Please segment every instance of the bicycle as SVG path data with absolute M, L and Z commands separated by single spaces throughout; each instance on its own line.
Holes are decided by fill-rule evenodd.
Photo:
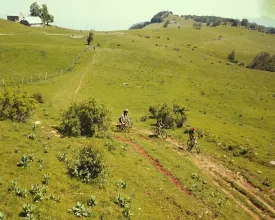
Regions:
M 129 118 L 125 120 L 123 124 L 118 124 L 116 125 L 118 133 L 119 132 L 124 131 L 124 132 L 129 133 L 130 129 L 131 127 L 132 129 L 132 125 L 131 118 Z
M 195 138 L 192 140 L 189 139 L 187 142 L 187 149 L 190 153 L 193 148 L 195 145 L 195 148 L 198 155 L 200 152 L 199 144 L 198 143 L 197 138 Z
M 154 135 L 159 136 L 159 135 L 164 139 L 168 138 L 167 137 L 167 133 L 163 130 L 162 126 L 161 128 L 153 128 Z

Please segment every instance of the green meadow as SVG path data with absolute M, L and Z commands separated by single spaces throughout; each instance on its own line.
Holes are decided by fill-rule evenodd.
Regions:
M 0 19 L 0 34 L 10 34 L 0 36 L 0 92 L 7 88 L 14 89 L 18 87 L 29 94 L 39 92 L 43 95 L 44 103 L 36 105 L 36 109 L 25 124 L 6 120 L 0 122 L 0 209 L 7 219 L 22 219 L 23 204 L 32 204 L 36 207 L 34 213 L 35 219 L 76 219 L 74 215 L 68 212 L 78 201 L 86 204 L 92 195 L 96 197 L 97 204 L 90 208 L 92 215 L 86 219 L 130 219 L 124 209 L 114 202 L 118 195 L 129 199 L 131 219 L 271 219 L 275 217 L 275 202 L 274 189 L 275 183 L 274 166 L 269 162 L 275 160 L 275 73 L 248 69 L 247 67 L 258 53 L 264 51 L 275 54 L 275 40 L 274 36 L 242 28 L 224 27 L 202 27 L 201 31 L 193 29 L 193 21 L 171 15 L 167 19 L 176 19 L 178 23 L 163 29 L 163 24 L 151 24 L 139 30 L 96 32 L 91 46 L 85 46 L 87 31 L 72 30 L 55 27 L 33 29 L 9 22 Z M 61 124 L 61 113 L 74 102 L 79 102 L 91 97 L 106 105 L 111 112 L 112 122 L 107 138 L 85 137 L 62 137 L 55 129 Z M 96 146 L 101 149 L 107 164 L 109 174 L 103 184 L 86 184 L 70 177 L 65 163 L 60 161 L 57 156 L 65 153 L 68 160 L 73 162 L 81 148 L 87 145 Z M 183 128 L 165 129 L 169 137 L 165 140 L 152 136 L 152 127 L 156 120 L 149 119 L 144 122 L 140 120 L 143 116 L 150 116 L 149 106 L 161 105 L 165 103 L 175 103 L 188 107 L 187 121 Z M 23 188 L 30 191 L 32 184 L 41 184 L 44 174 L 49 174 L 50 182 L 44 199 L 35 203 L 32 193 L 25 198 L 8 191 L 14 180 Z M 184 134 L 185 128 L 194 127 L 206 135 L 199 140 L 201 154 L 186 151 L 187 134 Z M 134 125 L 130 133 L 116 132 L 115 125 L 124 108 L 128 108 Z M 34 160 L 25 168 L 16 166 L 22 155 L 34 155 Z M 228 55 L 234 49 L 236 53 L 236 58 L 239 63 L 244 62 L 245 66 L 240 66 L 227 60 Z M 50 193 L 60 197 L 60 202 L 50 199 Z M 34 121 L 42 122 L 34 129 Z M 127 187 L 121 187 L 120 181 L 127 183 Z M 32 134 L 36 137 L 33 141 L 28 136 Z

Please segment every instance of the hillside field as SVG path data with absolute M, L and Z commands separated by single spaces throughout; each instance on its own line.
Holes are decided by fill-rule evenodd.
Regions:
M 235 49 L 237 61 L 249 65 L 258 53 L 264 51 L 275 54 L 275 36 L 241 28 L 225 27 L 204 27 L 200 30 L 193 29 L 191 20 L 169 15 L 168 19 L 174 19 L 179 23 L 163 29 L 163 24 L 151 24 L 140 30 L 134 30 L 106 32 L 95 32 L 95 39 L 91 46 L 85 45 L 87 32 L 53 27 L 33 29 L 9 22 L 0 19 L 0 93 L 6 88 L 11 89 L 19 88 L 29 94 L 39 92 L 43 95 L 44 103 L 36 105 L 36 109 L 26 123 L 20 123 L 7 120 L 0 121 L 0 211 L 9 219 L 22 219 L 23 204 L 32 204 L 36 207 L 34 213 L 35 219 L 76 219 L 74 215 L 68 212 L 78 201 L 85 204 L 92 196 L 96 197 L 97 204 L 90 208 L 92 215 L 86 219 L 271 219 L 275 218 L 275 199 L 274 188 L 275 184 L 274 165 L 270 162 L 275 160 L 275 73 L 249 69 L 227 61 L 228 54 Z M 106 105 L 111 112 L 112 122 L 107 138 L 87 137 L 62 137 L 55 128 L 61 124 L 61 113 L 74 102 L 79 102 L 91 97 Z M 72 164 L 82 147 L 87 145 L 95 146 L 102 150 L 108 169 L 108 176 L 103 184 L 87 184 L 70 177 L 66 165 L 57 158 L 66 152 L 66 157 Z M 145 121 L 141 121 L 141 117 L 150 116 L 149 106 L 161 105 L 165 103 L 174 103 L 188 107 L 187 121 L 182 128 L 166 129 L 168 136 L 166 140 L 152 136 L 152 127 L 157 121 L 149 118 Z M 29 193 L 25 199 L 8 190 L 14 181 L 29 192 L 32 184 L 41 184 L 44 174 L 49 174 L 50 180 L 46 193 L 41 201 L 35 202 L 33 194 Z M 206 135 L 199 140 L 201 154 L 186 151 L 188 135 L 183 132 L 192 126 Z M 133 122 L 133 127 L 129 133 L 116 132 L 115 125 L 124 108 L 128 108 Z M 16 167 L 22 155 L 34 155 L 34 161 L 26 168 Z M 115 203 L 118 195 L 129 199 L 130 208 L 128 209 Z M 35 120 L 42 123 L 33 129 Z M 60 197 L 60 201 L 52 198 L 51 194 Z M 27 137 L 34 133 L 34 141 Z

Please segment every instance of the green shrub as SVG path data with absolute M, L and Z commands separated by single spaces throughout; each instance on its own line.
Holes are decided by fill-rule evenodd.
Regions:
M 266 52 L 262 52 L 255 56 L 252 63 L 252 64 L 248 66 L 249 68 L 253 69 L 262 70 L 266 71 L 275 72 L 275 55 L 271 56 L 270 53 Z
M 42 93 L 38 92 L 37 92 L 33 94 L 32 97 L 33 98 L 39 103 L 42 103 L 40 104 L 44 103 L 44 99 Z
M 235 51 L 233 50 L 228 56 L 228 60 L 231 62 L 235 62 Z
M 90 99 L 85 101 L 78 104 L 74 103 L 62 114 L 62 120 L 60 128 L 61 132 L 65 135 L 70 136 L 92 136 L 97 133 L 101 136 L 105 136 L 111 121 L 110 116 L 110 111 L 102 104 L 98 104 L 94 99 Z
M 91 45 L 90 44 L 94 39 L 94 35 L 93 30 L 90 30 L 90 31 L 87 37 L 87 45 Z
M 79 157 L 74 163 L 73 166 L 69 166 L 69 174 L 73 177 L 85 183 L 93 183 L 97 181 L 100 181 L 106 178 L 107 174 L 107 167 L 101 151 L 94 147 L 89 146 L 85 146 L 80 150 Z
M 9 119 L 13 121 L 26 122 L 27 119 L 35 108 L 35 100 L 27 95 L 28 94 L 19 90 L 12 90 L 4 89 L 0 95 L 0 120 L 4 120 Z
M 164 103 L 162 106 L 156 106 L 158 107 L 152 106 L 149 107 L 149 111 L 151 114 L 151 118 L 158 119 L 162 119 L 163 125 L 164 123 L 165 128 L 173 128 L 177 127 L 180 128 L 183 126 L 187 119 L 187 108 L 176 104 L 171 105 L 171 104 Z
M 264 186 L 271 187 L 271 181 L 266 177 L 264 181 L 262 183 Z

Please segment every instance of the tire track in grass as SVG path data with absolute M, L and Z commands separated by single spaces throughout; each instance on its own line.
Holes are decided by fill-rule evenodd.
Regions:
M 93 63 L 93 62 L 97 55 L 97 52 L 96 52 L 93 57 L 89 60 L 88 64 L 85 66 L 85 70 L 83 74 L 82 74 L 78 83 L 78 85 L 75 91 L 74 96 L 74 101 L 76 97 L 76 96 L 80 89 L 82 85 L 83 80 L 86 74 L 89 70 L 91 68 L 89 68 Z
M 246 211 L 255 219 L 260 219 L 260 217 L 267 219 L 272 219 L 272 213 L 274 213 L 274 209 L 253 192 L 253 188 L 242 178 L 233 173 L 232 171 L 222 165 L 215 162 L 206 157 L 204 157 L 201 155 L 196 155 L 192 154 L 192 157 L 188 157 L 195 165 L 206 172 L 222 189 L 229 197 L 233 198 L 236 203 Z M 261 213 L 261 216 L 259 216 L 253 212 L 246 206 L 236 199 L 227 188 L 223 187 L 219 182 L 226 182 L 225 179 L 228 179 L 236 185 L 238 186 L 238 188 L 231 186 L 240 194 L 244 196 L 247 201 L 254 207 L 254 209 Z M 263 212 L 255 203 L 251 198 L 243 194 L 243 190 L 247 191 L 252 196 L 258 200 L 263 204 L 264 204 L 269 211 L 268 213 Z M 183 148 L 174 140 L 170 138 L 166 140 L 175 146 Z M 173 148 L 175 150 L 179 153 L 179 151 Z
M 124 143 L 133 145 L 133 146 L 135 149 L 137 151 L 142 155 L 148 159 L 155 167 L 156 169 L 166 177 L 167 177 L 169 181 L 183 192 L 183 193 L 191 195 L 192 193 L 180 182 L 178 178 L 177 178 L 162 165 L 161 165 L 157 159 L 155 159 L 148 153 L 138 144 L 131 141 L 125 138 L 118 136 L 115 137 L 116 140 Z
M 188 159 L 193 162 L 196 166 L 202 170 L 206 171 L 206 172 L 213 180 L 215 185 L 218 187 L 237 204 L 245 211 L 253 217 L 253 219 L 272 219 L 273 208 L 265 202 L 258 196 L 253 193 L 252 186 L 245 182 L 245 180 L 237 176 L 230 170 L 222 165 L 219 164 L 206 157 L 204 157 L 201 155 L 194 155 L 193 153 L 191 157 L 188 156 Z M 243 189 L 247 191 L 251 194 L 269 209 L 269 213 L 267 213 L 262 210 L 256 205 L 254 203 L 251 198 L 245 195 L 236 188 L 232 187 L 242 196 L 246 198 L 245 199 L 260 215 L 252 211 L 244 204 L 235 197 L 225 185 L 227 186 L 228 182 L 224 179 L 226 178 L 233 182 Z M 182 155 L 187 155 L 182 152 L 183 148 L 177 141 L 167 137 L 166 141 L 170 143 L 170 146 L 173 150 Z M 137 135 L 148 141 L 149 141 L 148 137 L 143 136 L 151 133 L 148 131 L 143 131 Z

